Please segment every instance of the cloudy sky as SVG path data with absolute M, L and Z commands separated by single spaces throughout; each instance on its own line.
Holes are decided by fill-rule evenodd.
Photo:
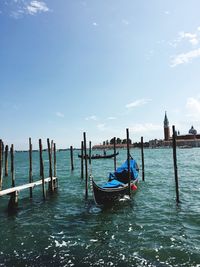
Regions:
M 17 149 L 28 149 L 28 138 L 31 136 L 36 149 L 38 145 L 38 138 L 49 138 L 55 140 L 58 147 L 79 147 L 84 131 L 93 144 L 98 144 L 114 136 L 124 138 L 126 134 L 126 128 L 130 128 L 130 138 L 134 141 L 139 141 L 142 135 L 145 141 L 155 138 L 163 138 L 163 123 L 165 111 L 167 111 L 170 126 L 175 125 L 181 134 L 186 134 L 192 124 L 200 133 L 200 0 L 171 0 L 167 1 L 153 0 L 61 0 L 57 1 L 43 0 L 0 0 L 0 87 L 1 99 L 0 104 L 1 124 L 0 137 L 8 144 L 14 143 Z

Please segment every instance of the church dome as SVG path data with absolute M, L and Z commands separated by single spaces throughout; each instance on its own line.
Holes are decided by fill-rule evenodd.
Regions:
M 196 131 L 192 125 L 189 131 L 189 135 L 190 134 L 196 135 L 197 133 L 197 129 Z

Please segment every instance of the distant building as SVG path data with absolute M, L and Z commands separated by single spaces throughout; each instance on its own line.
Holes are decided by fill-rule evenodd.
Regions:
M 188 133 L 190 134 L 197 135 L 197 129 L 196 131 L 192 125 Z
M 176 133 L 177 146 L 187 146 L 196 147 L 200 147 L 200 134 L 198 134 L 196 129 L 192 126 L 191 127 L 188 132 L 188 134 L 181 135 L 178 130 Z M 171 146 L 172 138 L 170 135 L 170 132 L 169 121 L 167 117 L 167 113 L 165 111 L 164 122 L 164 136 L 163 145 L 166 146 Z
M 169 141 L 170 137 L 170 133 L 169 122 L 168 120 L 166 111 L 165 110 L 164 124 L 164 139 L 165 141 Z

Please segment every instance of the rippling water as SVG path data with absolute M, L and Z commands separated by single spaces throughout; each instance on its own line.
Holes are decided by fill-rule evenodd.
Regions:
M 177 154 L 181 204 L 177 206 L 175 200 L 175 189 L 172 149 L 145 149 L 145 182 L 140 181 L 138 190 L 132 198 L 121 201 L 113 207 L 108 209 L 102 209 L 95 206 L 92 195 L 90 190 L 88 202 L 84 200 L 84 191 L 85 181 L 80 180 L 80 161 L 77 156 L 78 151 L 74 151 L 75 169 L 72 173 L 70 170 L 70 162 L 69 151 L 57 152 L 57 174 L 59 181 L 59 187 L 57 193 L 48 196 L 47 201 L 43 202 L 41 188 L 34 188 L 33 195 L 33 200 L 29 200 L 29 191 L 20 192 L 18 209 L 15 214 L 9 214 L 6 209 L 10 197 L 6 196 L 0 199 L 0 266 L 143 266 L 157 266 L 162 267 L 173 266 L 200 266 L 200 149 L 195 148 L 191 149 L 178 149 Z M 88 172 L 92 173 L 97 183 L 104 182 L 109 172 L 113 170 L 114 166 L 112 158 L 104 160 L 93 160 Z M 16 186 L 28 181 L 28 153 L 15 153 Z M 39 159 L 37 153 L 33 153 L 33 168 L 35 181 L 39 176 Z M 139 149 L 135 149 L 131 153 L 141 166 L 141 153 Z M 126 151 L 121 149 L 116 163 L 120 165 L 126 157 Z M 47 155 L 44 155 L 45 171 L 48 177 L 48 164 Z M 9 177 L 4 179 L 4 188 L 9 187 L 11 182 Z

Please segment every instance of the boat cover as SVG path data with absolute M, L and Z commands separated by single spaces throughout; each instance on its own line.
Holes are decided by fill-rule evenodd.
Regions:
M 124 183 L 121 182 L 115 179 L 114 179 L 110 181 L 109 181 L 101 186 L 103 187 L 101 188 L 116 188 L 124 186 Z
M 116 179 L 122 182 L 127 183 L 129 178 L 128 177 L 128 160 L 126 160 L 121 166 L 117 168 L 117 169 L 114 173 L 110 173 L 109 176 L 109 180 Z M 135 160 L 134 159 L 130 159 L 130 170 L 131 180 L 134 180 L 138 178 L 138 174 L 139 170 L 138 166 Z
M 109 181 L 105 183 L 100 187 L 104 188 L 116 188 L 121 187 L 129 181 L 128 172 L 128 160 L 126 160 L 114 173 L 110 173 L 109 176 Z M 138 166 L 135 160 L 134 159 L 130 159 L 130 168 L 131 180 L 135 180 L 138 178 L 138 174 L 139 170 Z

